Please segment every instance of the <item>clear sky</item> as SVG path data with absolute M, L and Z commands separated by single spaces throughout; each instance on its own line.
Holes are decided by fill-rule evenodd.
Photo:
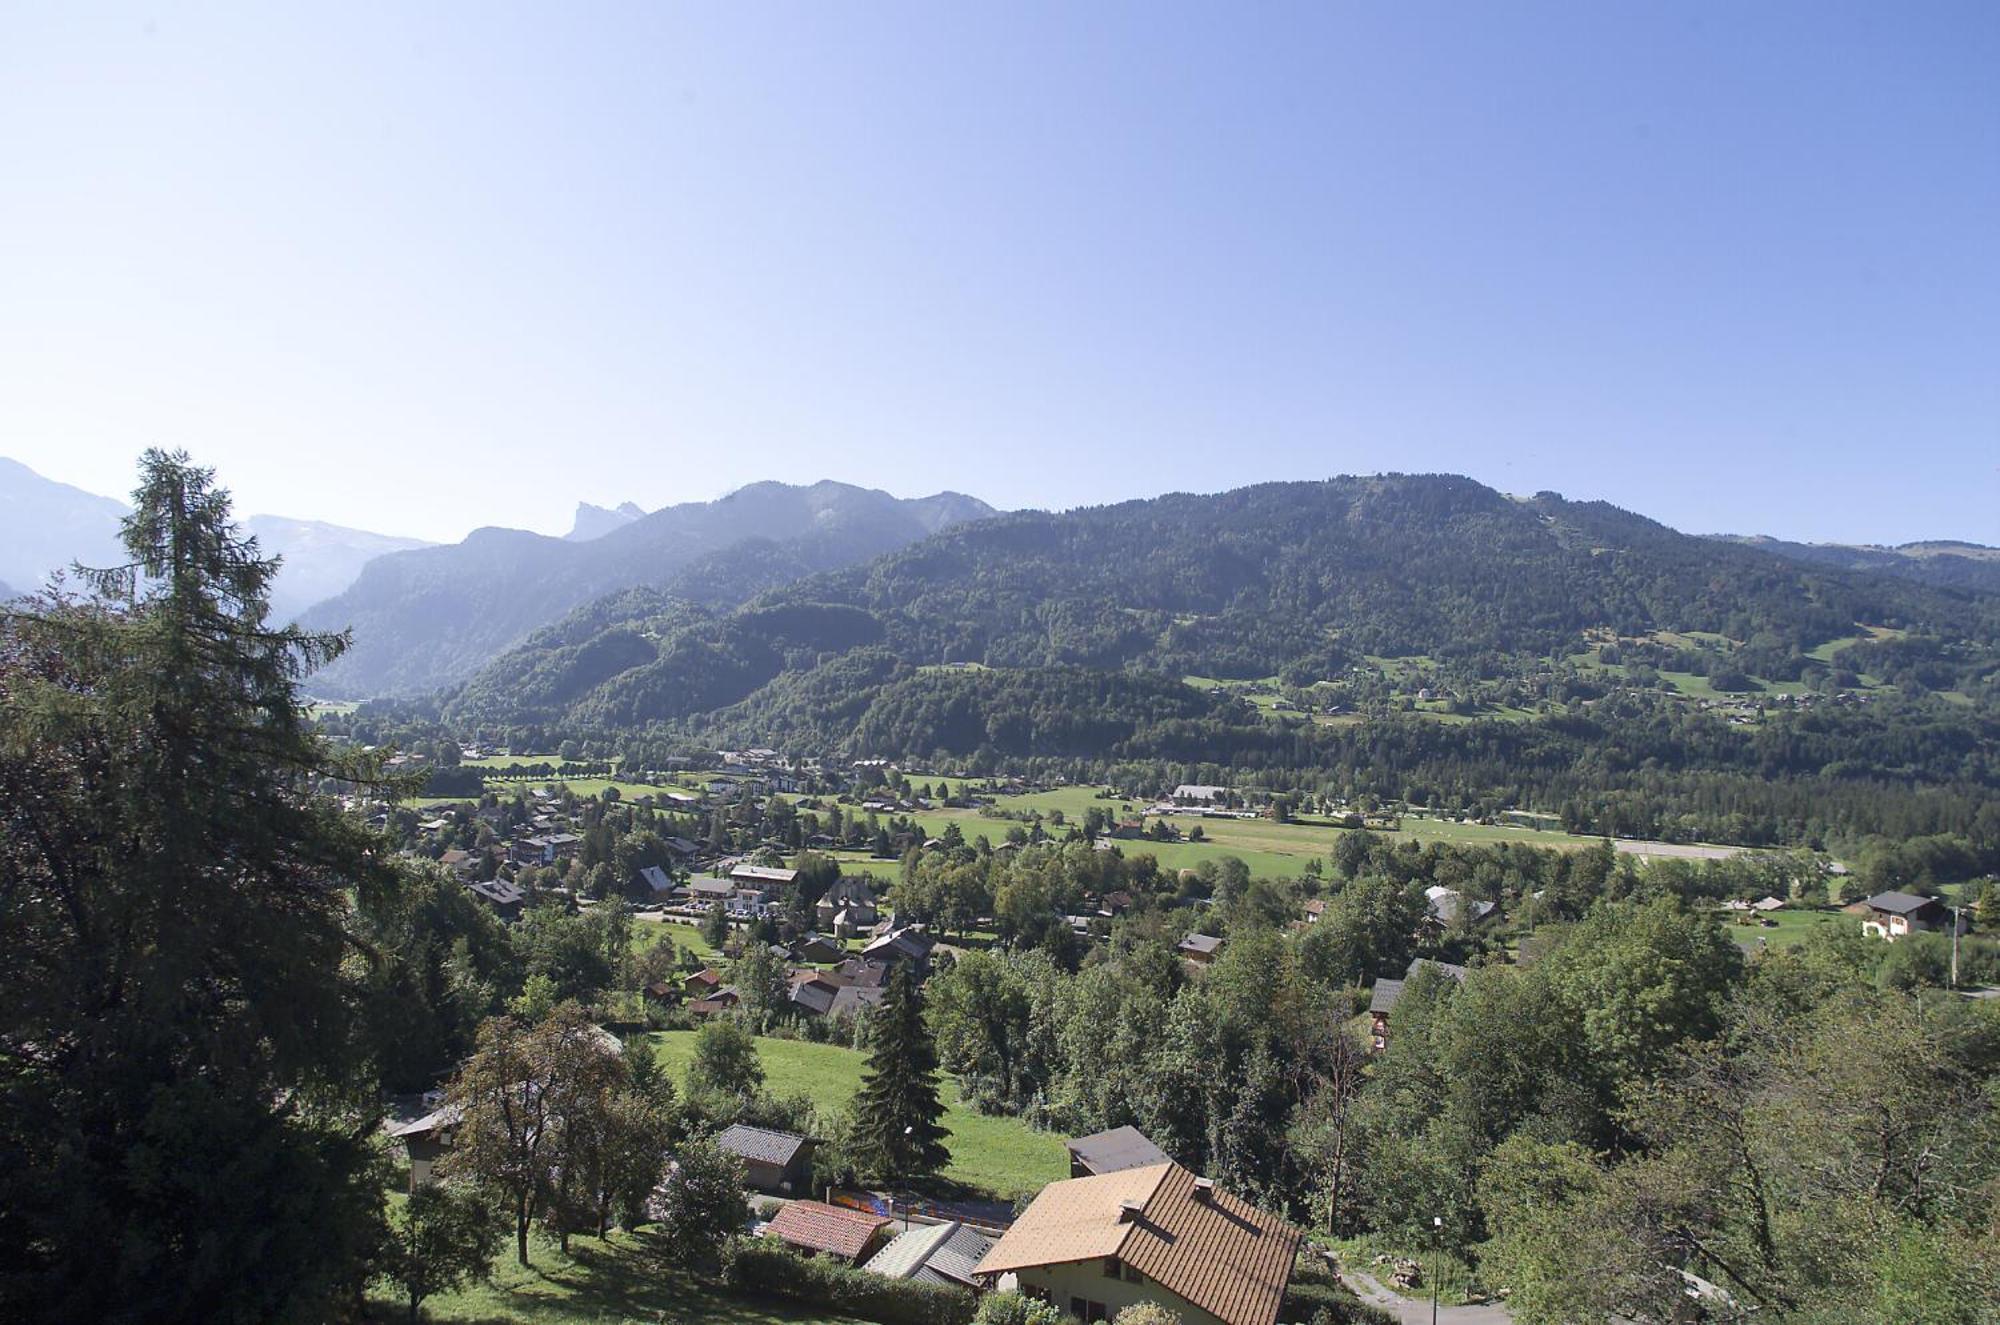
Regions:
M 488 523 L 563 532 L 576 499 L 657 507 L 764 479 L 841 478 L 909 495 L 954 487 L 1004 506 L 1063 506 L 1381 469 L 1463 472 L 1507 490 L 1605 498 L 1684 527 L 1831 540 L 2000 537 L 2000 3 L 1711 2 L 1171 4 L 365 4 L 106 7 L 13 1 L 0 8 L 0 453 L 95 492 L 125 493 L 143 445 L 180 444 L 221 469 L 240 507 L 445 539 Z

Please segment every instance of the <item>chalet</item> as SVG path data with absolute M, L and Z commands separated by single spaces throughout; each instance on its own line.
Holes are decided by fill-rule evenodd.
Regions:
M 440 854 L 439 863 L 461 879 L 472 872 L 477 863 L 477 858 L 472 852 L 461 849 L 449 849 Z
M 1211 1182 L 1171 1162 L 1051 1183 L 1042 1191 L 973 1270 L 988 1287 L 1017 1287 L 1024 1294 L 1057 1306 L 1082 1321 L 1108 1321 L 1124 1308 L 1146 1301 L 1164 1306 L 1186 1325 L 1274 1325 L 1302 1242 L 1299 1229 L 1215 1188 Z
M 720 973 L 711 967 L 687 975 L 682 982 L 683 993 L 692 998 L 705 998 L 721 987 L 723 982 Z
M 791 1201 L 765 1226 L 763 1233 L 807 1254 L 823 1256 L 848 1265 L 856 1265 L 879 1245 L 884 1231 L 892 1222 L 882 1216 L 810 1200 Z
M 790 954 L 797 961 L 821 964 L 836 963 L 844 960 L 847 954 L 845 947 L 833 939 L 817 934 L 807 934 L 794 945 Z
M 735 1123 L 716 1136 L 716 1144 L 723 1150 L 738 1157 L 743 1162 L 746 1187 L 768 1194 L 785 1195 L 809 1189 L 811 1157 L 814 1143 L 804 1136 Z
M 1379 1053 L 1386 1049 L 1389 1033 L 1390 1016 L 1401 997 L 1406 983 L 1427 968 L 1460 983 L 1466 978 L 1467 970 L 1464 966 L 1421 958 L 1411 960 L 1403 979 L 1380 979 L 1375 982 L 1369 1009 L 1371 1020 L 1371 1051 Z
M 831 1020 L 852 1017 L 880 1005 L 886 992 L 881 986 L 846 985 L 839 988 L 825 1015 Z
M 878 988 L 885 987 L 891 970 L 888 964 L 863 957 L 851 957 L 841 963 L 834 973 L 844 984 L 863 987 Z
M 1213 962 L 1225 941 L 1220 937 L 1197 933 L 1189 933 L 1177 946 L 1177 951 L 1186 961 L 1205 966 Z
M 411 1122 L 391 1129 L 388 1135 L 403 1143 L 410 1166 L 410 1190 L 414 1192 L 431 1181 L 432 1169 L 437 1159 L 450 1149 L 455 1129 L 462 1120 L 463 1110 L 458 1105 L 446 1104 L 435 1111 Z
M 844 875 L 836 879 L 815 905 L 816 922 L 823 928 L 832 928 L 840 911 L 864 909 L 873 917 L 875 911 L 873 894 L 866 879 L 860 876 Z M 866 924 L 875 924 L 875 919 L 869 919 Z
M 995 1239 L 958 1221 L 912 1227 L 891 1241 L 862 1266 L 864 1270 L 887 1277 L 977 1288 L 972 1271 L 993 1247 Z
M 1937 899 L 1892 891 L 1874 895 L 1864 902 L 1863 932 L 1892 941 L 1913 932 L 1951 930 L 1952 918 L 1945 904 Z M 1959 932 L 1964 933 L 1967 927 L 1961 922 Z
M 1496 904 L 1490 901 L 1475 899 L 1468 901 L 1460 891 L 1440 885 L 1433 885 L 1425 890 L 1427 909 L 1423 922 L 1438 929 L 1448 928 L 1457 922 L 1463 911 L 1469 925 L 1481 925 L 1495 916 L 1497 911 Z
M 1315 898 L 1306 900 L 1303 904 L 1301 926 L 1306 926 L 1318 923 L 1324 916 L 1327 904 L 1324 899 Z
M 654 900 L 661 900 L 671 895 L 675 887 L 671 876 L 661 866 L 646 866 L 639 870 L 634 882 L 634 891 L 642 892 Z
M 526 892 L 516 884 L 496 879 L 490 881 L 474 882 L 467 885 L 469 891 L 496 911 L 503 920 L 516 920 L 526 899 Z
M 920 972 L 927 966 L 936 942 L 930 936 L 914 929 L 905 928 L 895 930 L 876 939 L 865 946 L 862 953 L 864 960 L 892 964 L 908 964 Z
M 730 871 L 730 879 L 741 888 L 753 889 L 767 895 L 777 889 L 794 884 L 798 871 L 793 869 L 747 865 L 737 865 Z
M 690 1002 L 686 1006 L 690 1015 L 702 1018 L 718 1015 L 732 1010 L 740 1004 L 740 993 L 733 985 L 724 985 L 707 996 Z
M 553 864 L 559 860 L 568 860 L 574 856 L 581 844 L 581 837 L 564 831 L 528 838 L 526 845 L 538 853 L 538 862 L 545 865 Z
M 824 1016 L 830 1013 L 840 991 L 844 987 L 822 976 L 813 976 L 803 980 L 796 980 L 791 984 L 788 998 L 793 1007 L 811 1016 Z
M 1171 1162 L 1171 1158 L 1135 1127 L 1127 1125 L 1108 1131 L 1070 1140 L 1066 1144 L 1072 1178 L 1109 1174 L 1130 1169 L 1150 1167 Z
M 729 880 L 708 876 L 695 876 L 689 880 L 688 886 L 691 902 L 705 909 L 717 902 L 727 903 L 737 896 L 737 886 Z
M 1751 904 L 1752 909 L 1761 913 L 1769 913 L 1785 908 L 1786 902 L 1782 899 L 1768 895 Z
M 673 836 L 665 839 L 665 846 L 669 853 L 679 860 L 689 860 L 701 854 L 701 847 L 693 841 L 684 837 Z

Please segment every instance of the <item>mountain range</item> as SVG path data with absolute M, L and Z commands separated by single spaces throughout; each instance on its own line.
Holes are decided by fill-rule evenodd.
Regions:
M 0 580 L 24 590 L 44 583 L 51 573 L 75 563 L 98 567 L 122 564 L 128 557 L 118 535 L 129 508 L 124 502 L 45 478 L 15 460 L 0 457 Z M 272 614 L 280 620 L 294 618 L 310 605 L 346 589 L 368 560 L 383 554 L 428 546 L 420 540 L 387 536 L 321 522 L 258 514 L 241 521 L 242 527 L 257 537 L 261 549 L 284 558 L 271 593 Z
M 1928 559 L 1892 557 L 1885 570 L 1833 568 L 1779 549 L 1684 534 L 1602 502 L 1572 502 L 1552 492 L 1513 498 L 1459 476 L 1386 476 L 1263 485 L 1215 495 L 1183 494 L 1061 513 L 1021 512 L 955 525 L 869 560 L 803 577 L 721 577 L 721 589 L 679 581 L 591 601 L 504 654 L 447 695 L 442 714 L 453 722 L 609 733 L 668 723 L 687 731 L 846 741 L 880 752 L 991 747 L 1022 753 L 1079 753 L 1098 736 L 1050 747 L 994 727 L 994 712 L 1039 713 L 1032 722 L 1088 725 L 1088 707 L 1141 713 L 1148 722 L 1196 721 L 1223 702 L 1179 684 L 1183 677 L 1312 685 L 1420 665 L 1469 686 L 1505 678 L 1537 686 L 1553 664 L 1622 640 L 1636 663 L 1712 671 L 1722 684 L 1761 690 L 1836 670 L 1903 672 L 1938 689 L 1987 683 L 2000 641 L 2000 598 L 1961 585 L 1924 583 Z M 929 715 L 915 728 L 899 714 L 914 707 Z
M 803 576 L 856 564 L 953 526 L 993 515 L 991 506 L 950 491 L 912 500 L 832 481 L 802 487 L 768 481 L 748 486 L 716 501 L 680 503 L 619 524 L 595 537 L 576 537 L 593 525 L 583 509 L 570 539 L 497 528 L 476 529 L 464 542 L 381 557 L 369 563 L 349 588 L 305 613 L 305 625 L 354 631 L 354 648 L 310 681 L 316 693 L 335 698 L 419 693 L 463 680 L 550 622 L 609 593 L 670 585 L 692 601 L 733 602 Z

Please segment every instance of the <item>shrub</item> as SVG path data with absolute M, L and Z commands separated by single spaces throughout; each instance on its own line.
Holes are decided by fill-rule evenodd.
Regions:
M 731 1286 L 743 1291 L 791 1298 L 888 1325 L 971 1325 L 977 1301 L 973 1292 L 960 1287 L 892 1278 L 798 1254 L 766 1239 L 735 1239 L 724 1252 L 724 1277 Z
M 1278 1317 L 1282 1320 L 1320 1320 L 1322 1311 L 1334 1325 L 1396 1325 L 1396 1318 L 1384 1310 L 1363 1301 L 1344 1286 L 1336 1283 L 1296 1279 L 1287 1287 Z
M 1072 1318 L 1053 1305 L 1037 1301 L 1017 1292 L 1007 1291 L 989 1294 L 980 1299 L 973 1325 L 1066 1325 Z

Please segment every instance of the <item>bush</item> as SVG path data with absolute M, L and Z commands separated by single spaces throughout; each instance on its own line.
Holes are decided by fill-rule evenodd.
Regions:
M 1288 1287 L 1280 1308 L 1280 1320 L 1315 1320 L 1323 1310 L 1336 1325 L 1396 1325 L 1396 1318 L 1382 1309 L 1365 1302 L 1344 1287 L 1330 1284 L 1295 1282 Z
M 972 1291 L 954 1286 L 892 1278 L 798 1254 L 772 1241 L 745 1238 L 734 1240 L 724 1251 L 724 1279 L 739 1291 L 792 1298 L 888 1325 L 971 1325 L 977 1303 Z
M 991 1293 L 981 1298 L 973 1325 L 1065 1325 L 1073 1319 L 1051 1304 L 1036 1301 L 1018 1292 L 1007 1291 Z

